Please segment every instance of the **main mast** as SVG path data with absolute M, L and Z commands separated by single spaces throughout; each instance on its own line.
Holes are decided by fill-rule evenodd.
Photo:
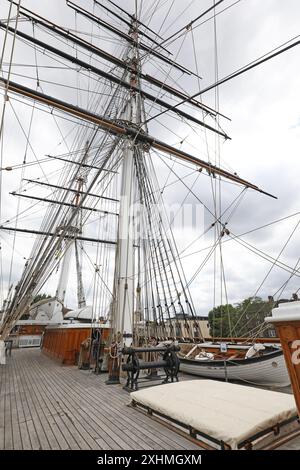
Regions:
M 132 344 L 133 336 L 133 319 L 135 291 L 134 274 L 135 261 L 134 258 L 134 231 L 133 206 L 136 183 L 134 159 L 134 149 L 137 144 L 136 141 L 129 138 L 124 142 L 120 208 L 116 257 L 113 311 L 112 327 L 122 345 L 129 346 Z M 138 47 L 138 23 L 135 17 L 132 21 L 130 33 L 133 41 L 128 54 L 128 62 L 130 70 L 128 74 L 127 80 L 131 87 L 129 98 L 124 110 L 123 115 L 124 122 L 140 131 L 141 117 L 141 97 L 137 89 L 139 89 L 139 82 L 138 75 L 140 68 L 140 63 Z
M 137 295 L 135 300 L 135 263 L 134 226 L 131 212 L 134 195 L 140 192 L 150 220 L 154 217 L 151 205 L 158 202 L 153 196 L 151 172 L 147 170 L 143 152 L 145 147 L 194 165 L 199 169 L 205 169 L 210 176 L 217 176 L 256 191 L 270 195 L 253 183 L 182 150 L 152 136 L 145 129 L 141 129 L 141 109 L 144 115 L 144 101 L 154 103 L 166 111 L 181 117 L 228 139 L 226 133 L 178 107 L 187 102 L 195 108 L 203 110 L 213 118 L 219 113 L 153 76 L 142 73 L 138 49 L 188 75 L 196 74 L 165 56 L 155 38 L 151 38 L 151 44 L 145 43 L 145 39 L 139 39 L 140 35 L 145 37 L 145 26 L 137 18 L 137 1 L 135 16 L 129 15 L 131 23 L 130 33 L 127 34 L 79 6 L 67 0 L 67 5 L 80 15 L 106 29 L 129 44 L 129 51 L 122 60 L 108 53 L 64 28 L 23 7 L 18 8 L 20 14 L 48 33 L 114 65 L 113 71 L 103 68 L 54 46 L 1 21 L 0 29 L 36 48 L 76 66 L 101 80 L 105 80 L 115 87 L 110 103 L 118 96 L 113 114 L 105 110 L 100 114 L 96 108 L 78 106 L 12 81 L 10 76 L 0 78 L 0 87 L 5 89 L 5 95 L 17 95 L 65 113 L 96 128 L 95 133 L 106 134 L 101 143 L 103 157 L 99 165 L 91 165 L 76 161 L 64 160 L 96 171 L 84 192 L 79 184 L 78 191 L 73 187 L 65 188 L 43 182 L 36 183 L 65 191 L 62 200 L 48 199 L 13 193 L 18 196 L 51 203 L 60 208 L 69 208 L 67 212 L 57 209 L 56 226 L 51 221 L 44 230 L 34 230 L 1 226 L 0 229 L 40 235 L 39 248 L 24 269 L 20 280 L 15 290 L 0 329 L 0 342 L 6 338 L 14 325 L 27 309 L 33 298 L 48 277 L 48 272 L 56 266 L 56 255 L 63 245 L 67 249 L 66 241 L 76 239 L 114 245 L 114 240 L 84 238 L 77 231 L 78 215 L 82 210 L 104 212 L 84 205 L 89 197 L 104 197 L 94 194 L 94 188 L 100 176 L 108 171 L 107 166 L 120 163 L 120 148 L 122 144 L 123 169 L 121 187 L 121 195 L 112 307 L 112 327 L 115 334 L 120 333 L 122 342 L 129 346 L 133 338 L 133 312 L 144 310 L 146 316 L 152 311 L 154 321 L 164 325 L 164 316 L 169 315 L 169 306 L 178 305 L 183 310 L 180 298 L 184 283 L 178 281 L 179 288 L 160 290 L 160 284 L 169 283 L 168 275 L 170 274 L 172 284 L 176 284 L 176 278 L 159 263 L 160 256 L 164 255 L 168 265 L 173 261 L 177 277 L 181 277 L 172 247 L 149 243 L 142 251 L 146 253 L 142 262 L 147 264 L 149 273 L 143 276 L 143 296 L 138 282 L 136 288 Z M 184 102 L 175 105 L 144 89 L 146 82 Z M 81 275 L 78 278 L 79 304 L 85 303 Z M 64 297 L 66 282 L 61 282 L 58 297 Z M 77 201 L 71 200 L 66 194 L 78 193 Z M 158 234 L 161 239 L 160 219 L 156 217 Z M 105 149 L 106 137 L 111 141 L 109 150 Z M 126 93 L 123 113 L 119 113 Z M 152 227 L 149 231 L 150 239 L 155 233 Z M 81 273 L 80 261 L 78 256 L 77 265 Z M 62 269 L 65 279 L 67 278 L 66 269 Z M 152 293 L 149 300 L 147 288 Z M 118 70 L 123 72 L 122 77 Z

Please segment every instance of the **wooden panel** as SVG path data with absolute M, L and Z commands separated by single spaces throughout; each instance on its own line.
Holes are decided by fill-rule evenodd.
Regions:
M 45 330 L 42 348 L 44 353 L 57 360 L 62 364 L 67 365 L 73 365 L 77 364 L 80 350 L 81 343 L 85 340 L 90 337 L 91 332 L 90 328 L 53 328 Z M 109 333 L 109 329 L 103 329 L 103 336 L 105 340 Z
M 300 321 L 295 321 L 291 322 L 279 322 L 275 324 L 276 330 L 278 335 L 279 335 L 284 354 L 285 359 L 290 377 L 292 385 L 293 391 L 299 414 L 300 416 Z
M 18 328 L 18 334 L 21 335 L 41 335 L 45 329 L 45 326 L 43 325 L 20 325 Z

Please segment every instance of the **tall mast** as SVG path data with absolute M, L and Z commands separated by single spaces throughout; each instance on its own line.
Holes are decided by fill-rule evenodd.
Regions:
M 122 73 L 91 63 L 37 38 L 27 34 L 0 21 L 0 29 L 35 47 L 38 51 L 47 51 L 48 57 L 56 56 L 105 81 L 114 87 L 113 95 L 101 115 L 95 106 L 88 105 L 86 109 L 12 81 L 10 75 L 0 78 L 0 87 L 5 89 L 5 94 L 16 94 L 74 117 L 78 120 L 90 123 L 97 132 L 105 133 L 99 149 L 102 159 L 92 165 L 59 157 L 50 157 L 80 165 L 84 168 L 97 170 L 84 192 L 86 173 L 82 174 L 83 180 L 71 188 L 63 188 L 43 182 L 37 183 L 64 190 L 61 198 L 54 200 L 13 193 L 16 195 L 59 205 L 49 222 L 39 231 L 20 228 L 0 227 L 4 230 L 42 235 L 33 249 L 34 256 L 25 267 L 7 310 L 7 314 L 0 328 L 0 341 L 6 336 L 31 303 L 34 295 L 47 280 L 48 275 L 57 263 L 57 251 L 64 249 L 65 253 L 57 296 L 60 300 L 64 300 L 69 262 L 72 246 L 76 240 L 96 241 L 106 244 L 115 244 L 114 240 L 98 240 L 81 237 L 82 222 L 80 212 L 86 213 L 88 218 L 90 211 L 101 211 L 83 205 L 88 197 L 110 199 L 91 193 L 102 172 L 114 172 L 114 167 L 109 168 L 110 159 L 119 166 L 119 153 L 122 145 L 123 165 L 120 210 L 117 242 L 112 311 L 112 326 L 115 333 L 120 332 L 127 347 L 132 342 L 134 313 L 142 310 L 142 302 L 150 309 L 144 294 L 148 287 L 143 283 L 142 295 L 139 281 L 135 287 L 135 253 L 133 219 L 130 213 L 135 192 L 144 193 L 150 219 L 154 218 L 151 209 L 152 194 L 151 169 L 147 170 L 143 155 L 144 149 L 153 150 L 197 166 L 200 170 L 205 169 L 210 176 L 221 178 L 273 197 L 255 185 L 230 172 L 159 140 L 140 127 L 144 119 L 141 112 L 145 98 L 163 108 L 227 138 L 227 133 L 178 108 L 187 102 L 215 117 L 218 113 L 185 94 L 169 85 L 146 74 L 142 74 L 139 49 L 187 74 L 193 74 L 155 49 L 153 39 L 151 45 L 144 44 L 139 38 L 139 26 L 144 27 L 137 18 L 137 0 L 135 0 L 135 15 L 130 15 L 131 27 L 128 35 L 68 0 L 67 4 L 79 14 L 112 32 L 127 42 L 129 51 L 122 60 L 107 53 L 82 38 L 28 10 L 21 7 L 22 15 L 44 30 L 91 53 L 115 65 Z M 154 245 L 147 249 L 150 255 L 146 260 L 153 268 L 150 276 L 149 292 L 155 286 L 157 292 L 152 294 L 152 304 L 153 317 L 163 323 L 169 308 L 168 298 L 162 307 L 159 299 L 166 296 L 164 291 L 159 289 L 159 284 L 168 283 L 167 267 L 162 266 L 164 271 L 160 272 L 159 255 L 165 253 L 168 259 L 168 246 Z M 175 104 L 166 101 L 140 88 L 140 81 L 145 81 L 184 101 Z M 77 280 L 79 294 L 78 303 L 82 304 L 84 297 L 81 274 L 81 260 L 77 251 L 77 265 L 79 274 Z M 148 232 L 150 240 L 155 229 L 160 237 L 160 220 L 156 218 L 156 226 Z M 125 93 L 128 97 L 122 113 L 120 104 Z M 71 201 L 67 190 L 77 195 Z M 206 92 L 217 85 L 213 84 L 200 92 Z M 157 282 L 154 274 L 157 269 L 160 277 Z M 173 306 L 174 297 L 172 293 L 170 300 Z M 238 73 L 243 73 L 249 68 L 245 68 Z M 157 255 L 153 260 L 151 254 Z M 259 65 L 260 61 L 251 66 Z
M 64 305 L 65 296 L 69 277 L 71 259 L 73 251 L 73 244 L 75 249 L 77 284 L 77 294 L 78 308 L 86 307 L 86 303 L 82 278 L 82 266 L 81 259 L 76 238 L 71 242 L 70 242 L 64 255 L 60 275 L 56 294 L 56 298 Z M 74 199 L 74 206 L 78 207 L 81 201 L 81 196 L 84 191 L 84 185 L 86 181 L 84 172 L 84 168 L 80 168 L 79 174 L 76 180 L 77 186 Z M 76 217 L 76 223 L 70 228 L 72 233 L 82 234 L 82 212 L 81 209 Z M 87 158 L 89 149 L 89 142 L 87 141 L 85 145 L 85 150 L 82 162 L 84 164 Z
M 75 242 L 75 254 L 76 262 L 77 284 L 77 294 L 78 308 L 86 307 L 86 302 L 83 283 L 82 276 L 82 252 L 79 248 L 77 239 Z M 80 173 L 77 179 L 77 191 L 75 198 L 75 205 L 80 205 L 81 195 L 84 191 L 86 184 L 85 168 L 81 168 Z M 78 222 L 77 226 L 81 234 L 83 233 L 83 228 L 82 211 L 79 211 L 78 216 Z M 85 152 L 82 161 L 84 165 L 88 156 L 90 145 L 89 141 L 87 141 L 85 147 Z
M 68 246 L 63 256 L 63 259 L 60 274 L 57 288 L 55 296 L 61 303 L 62 304 L 64 304 L 65 296 L 68 282 L 70 267 L 71 258 L 73 249 L 73 240 L 72 242 L 68 241 Z
M 134 280 L 134 235 L 132 211 L 132 207 L 135 189 L 134 147 L 136 146 L 135 140 L 129 139 L 124 142 L 120 209 L 119 213 L 118 240 L 116 255 L 115 280 L 115 286 L 114 290 L 115 298 L 113 311 L 112 326 L 114 332 L 121 335 L 120 339 L 123 345 L 128 346 L 132 345 L 134 320 L 133 322 L 135 289 Z M 137 90 L 139 86 L 138 74 L 139 70 L 138 33 L 138 23 L 134 17 L 129 35 L 133 38 L 133 45 L 130 49 L 128 54 L 129 62 L 131 69 L 128 75 L 127 80 L 131 87 L 132 87 L 127 105 L 124 111 L 123 119 L 131 125 L 139 129 L 141 121 L 141 99 L 140 94 Z
M 86 307 L 86 301 L 83 283 L 82 274 L 82 258 L 81 254 L 82 254 L 79 248 L 77 240 L 75 240 L 75 255 L 76 261 L 77 281 L 77 296 L 78 308 L 82 308 Z

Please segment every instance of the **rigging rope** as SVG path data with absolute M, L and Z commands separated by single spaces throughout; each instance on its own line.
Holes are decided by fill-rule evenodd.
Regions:
M 276 259 L 272 265 L 269 269 L 261 282 L 255 292 L 253 296 L 250 296 L 255 298 L 260 290 L 264 284 L 275 266 L 277 262 L 289 243 L 298 228 L 300 224 L 300 219 L 299 219 L 293 229 L 291 233 L 280 250 L 278 255 L 277 255 Z M 238 319 L 233 327 L 233 331 L 236 331 L 236 329 L 241 320 L 248 310 L 250 303 L 246 308 L 242 314 Z
M 3 100 L 3 104 L 1 112 L 0 125 L 0 168 L 4 167 L 3 166 L 4 142 L 4 121 L 5 115 L 8 99 L 8 90 L 12 67 L 12 63 L 15 49 L 16 37 L 16 32 L 18 24 L 19 18 L 19 11 L 21 4 L 21 0 L 18 0 L 16 7 L 17 11 L 15 19 L 15 26 L 11 48 L 9 60 L 9 66 L 7 76 L 7 83 L 4 91 Z M 6 46 L 8 35 L 8 31 L 9 23 L 11 19 L 12 11 L 12 4 L 10 4 L 7 20 L 7 26 L 5 32 L 1 55 L 0 62 L 0 67 L 1 73 L 3 76 L 3 63 Z M 0 244 L 0 301 L 2 305 L 4 299 L 3 284 L 3 267 L 2 248 Z M 2 184 L 3 183 L 2 176 L 2 171 L 0 171 L 0 220 L 2 217 L 2 193 L 3 189 Z M 1 320 L 3 323 L 3 318 Z
M 290 43 L 294 38 L 283 43 L 274 49 L 273 49 L 259 58 L 238 69 L 232 73 L 222 78 L 217 82 L 216 82 L 196 93 L 187 98 L 172 106 L 172 110 L 174 110 L 180 106 L 185 103 L 190 99 L 194 99 L 207 92 L 227 82 L 264 63 L 278 56 L 299 45 L 300 45 L 300 40 L 297 41 L 285 47 L 282 46 Z M 169 111 L 170 110 L 164 110 L 158 114 L 153 116 L 145 122 L 148 123 L 153 120 Z M 299 34 L 296 38 L 300 38 Z

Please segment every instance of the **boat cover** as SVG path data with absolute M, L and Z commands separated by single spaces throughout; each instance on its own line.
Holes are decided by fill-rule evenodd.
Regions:
M 233 449 L 238 449 L 238 444 L 260 432 L 298 415 L 293 395 L 279 392 L 265 390 L 247 386 L 208 380 L 190 380 L 177 383 L 166 384 L 137 391 L 131 393 L 131 399 L 138 403 L 177 421 L 209 436 L 227 444 Z

